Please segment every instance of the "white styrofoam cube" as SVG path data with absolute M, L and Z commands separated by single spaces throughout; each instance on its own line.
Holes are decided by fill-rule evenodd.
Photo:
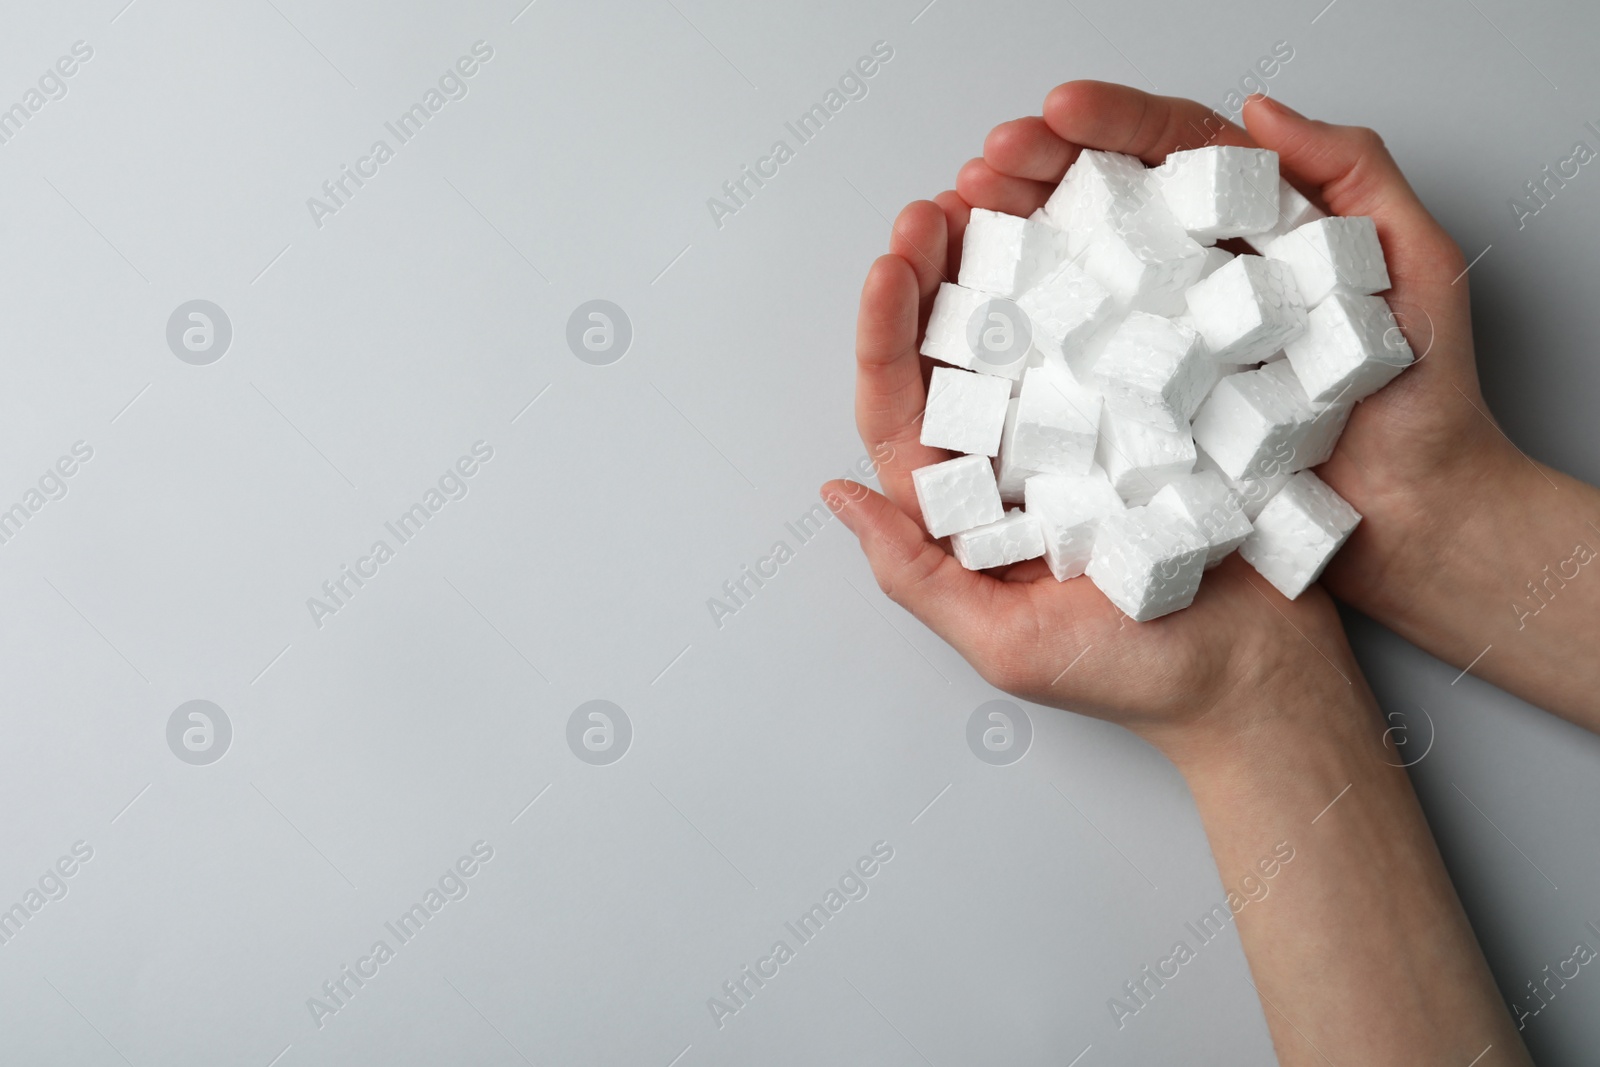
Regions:
M 1326 217 L 1324 213 L 1280 175 L 1278 197 L 1278 215 L 1272 227 L 1260 233 L 1241 235 L 1243 240 L 1259 253 L 1265 254 L 1266 247 L 1275 239 L 1309 222 Z
M 1343 399 L 1328 403 L 1311 402 L 1287 358 L 1265 363 L 1260 371 L 1276 377 L 1281 383 L 1314 413 L 1314 419 L 1289 468 L 1294 471 L 1320 465 L 1330 458 L 1354 408 L 1355 402 Z
M 1100 353 L 1092 372 L 1093 383 L 1102 391 L 1107 406 L 1119 413 L 1170 432 L 1186 426 L 1213 381 L 1204 344 L 1196 330 L 1171 319 L 1136 311 L 1126 317 Z
M 1151 181 L 1176 220 L 1192 238 L 1204 244 L 1270 228 L 1278 216 L 1278 153 L 1261 149 L 1212 145 L 1170 154 L 1162 164 L 1151 171 Z
M 969 342 L 968 324 L 983 305 L 994 298 L 994 294 L 978 291 L 943 281 L 937 290 L 920 350 L 921 354 L 954 366 L 970 369 L 977 358 Z
M 1023 363 L 1022 373 L 1010 383 L 1010 392 L 1013 399 L 1020 398 L 1023 379 L 1028 369 L 1045 364 L 1047 357 L 1037 346 L 1031 346 Z
M 1267 503 L 1291 477 L 1287 460 L 1273 473 L 1263 478 L 1238 479 L 1230 478 L 1202 448 L 1198 453 L 1194 471 L 1216 473 L 1237 500 L 1244 515 L 1253 522 Z
M 1348 538 L 1362 518 L 1351 506 L 1310 471 L 1299 471 L 1268 503 L 1256 520 L 1252 531 L 1239 550 L 1242 556 L 1283 595 L 1294 600 L 1321 575 L 1328 562 Z
M 1207 544 L 1206 569 L 1215 566 L 1241 545 L 1252 529 L 1251 521 L 1244 513 L 1241 504 L 1219 474 L 1209 471 L 1188 474 L 1165 486 L 1150 501 L 1149 508 L 1168 511 L 1190 521 L 1199 529 Z
M 1046 218 L 1055 226 L 1068 234 L 1069 254 L 1077 256 L 1089 232 L 1111 220 L 1137 210 L 1153 198 L 1147 184 L 1147 171 L 1142 162 L 1133 156 L 1094 150 L 1085 150 L 1080 153 L 1043 207 Z
M 1224 377 L 1247 368 L 1219 363 L 1207 357 L 1200 362 L 1205 373 L 1201 386 L 1201 403 Z
M 914 487 L 923 516 L 924 528 L 936 539 L 1002 519 L 1004 512 L 990 461 L 981 455 L 966 455 L 917 469 L 912 474 Z
M 1099 522 L 1105 515 L 1126 511 L 1126 506 L 1102 469 L 1097 465 L 1084 475 L 1037 474 L 1027 479 L 1025 489 L 1026 510 L 1039 520 L 1044 536 L 1044 555 L 1053 576 L 1060 582 L 1081 575 L 1087 567 Z
M 1010 384 L 1006 379 L 950 367 L 936 367 L 932 370 L 920 436 L 920 444 L 960 452 L 993 456 L 998 453 L 1010 394 Z
M 1030 319 L 1033 345 L 1042 352 L 1067 357 L 1079 349 L 1113 311 L 1111 294 L 1071 260 L 1063 260 L 1022 295 L 1017 302 Z
M 1027 478 L 1039 472 L 1021 466 L 1015 462 L 1015 428 L 1019 397 L 1009 399 L 1001 440 L 1000 453 L 996 463 L 997 486 L 1002 502 L 1008 504 L 1020 504 L 1024 501 L 1025 483 Z
M 1088 236 L 1080 257 L 1084 270 L 1110 292 L 1120 308 L 1173 316 L 1184 309 L 1184 292 L 1197 281 L 1206 259 L 1203 248 L 1185 233 L 1160 203 L 1152 203 L 1095 227 Z
M 1025 316 L 1015 303 L 1004 297 L 946 282 L 937 290 L 921 347 L 921 354 L 951 365 L 1016 381 L 1020 379 L 1026 364 L 1030 329 Z
M 1211 359 L 1223 364 L 1251 364 L 1260 362 L 1306 332 L 1307 312 L 1292 271 L 1283 263 L 1257 256 L 1238 256 L 1207 278 L 1198 282 L 1186 292 L 1187 316 L 1205 340 Z
M 1225 376 L 1200 406 L 1192 426 L 1196 444 L 1212 458 L 1223 473 L 1234 479 L 1262 478 L 1277 472 L 1298 453 L 1314 420 L 1314 412 L 1273 375 L 1258 369 Z
M 1003 519 L 951 535 L 951 548 L 957 560 L 969 570 L 980 570 L 1008 565 L 1045 554 L 1046 546 L 1041 526 L 1035 517 L 1021 510 L 1012 510 Z
M 1310 400 L 1319 403 L 1338 401 L 1354 403 L 1377 391 L 1413 362 L 1415 357 L 1386 302 L 1381 297 L 1351 295 L 1337 291 L 1309 313 L 1306 332 L 1284 347 L 1287 357 Z
M 1147 507 L 1133 507 L 1124 512 L 1108 514 L 1101 519 L 1085 574 L 1118 608 L 1135 621 L 1144 622 L 1190 605 L 1198 589 L 1208 553 L 1205 541 L 1190 521 L 1164 510 Z
M 977 308 L 968 321 L 967 340 L 973 359 L 970 369 L 977 372 L 1006 378 L 1019 383 L 1030 360 L 1037 351 L 1032 344 L 1032 327 L 1028 316 L 1016 302 L 1006 297 L 994 297 Z
M 1234 254 L 1214 245 L 1204 247 L 1204 260 L 1199 278 L 1203 280 L 1213 274 L 1219 269 L 1235 258 Z
M 1094 459 L 1102 398 L 1098 392 L 1079 383 L 1061 360 L 1047 358 L 1043 364 L 1027 370 L 1020 395 L 1013 441 L 1012 462 L 1019 467 L 1041 472 L 1080 474 L 1088 471 Z
M 1048 223 L 980 208 L 973 208 L 964 235 L 958 283 L 964 287 L 1011 297 L 1019 295 L 1068 256 L 1066 235 Z
M 1386 290 L 1391 285 L 1382 248 L 1372 219 L 1364 216 L 1316 218 L 1266 244 L 1265 256 L 1287 263 L 1293 269 L 1307 307 L 1315 307 L 1336 290 L 1367 296 Z
M 1120 496 L 1130 505 L 1144 505 L 1162 487 L 1178 477 L 1191 471 L 1196 460 L 1196 446 L 1187 426 L 1174 431 L 1167 431 L 1118 414 L 1107 408 L 1102 408 L 1095 460 L 1104 469 Z
M 1076 349 L 1068 352 L 1064 357 L 1069 369 L 1080 382 L 1091 383 L 1093 368 L 1109 342 L 1130 313 L 1123 309 L 1118 309 L 1113 304 L 1113 310 Z

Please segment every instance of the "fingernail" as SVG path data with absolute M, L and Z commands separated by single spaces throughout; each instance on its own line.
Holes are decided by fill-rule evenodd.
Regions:
M 1271 110 L 1279 114 L 1303 120 L 1305 116 L 1272 97 L 1263 94 L 1258 96 L 1259 100 Z

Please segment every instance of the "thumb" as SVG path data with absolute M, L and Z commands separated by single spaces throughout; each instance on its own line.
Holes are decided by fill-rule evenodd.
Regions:
M 822 498 L 827 505 L 857 537 L 882 591 L 958 649 L 967 647 L 976 609 L 1002 583 L 965 568 L 935 541 L 928 540 L 921 526 L 882 495 L 852 480 L 836 480 L 823 485 Z
M 1370 129 L 1311 120 L 1273 99 L 1257 95 L 1248 100 L 1242 116 L 1250 133 L 1261 146 L 1278 152 L 1284 178 L 1319 194 L 1334 215 L 1370 216 L 1376 224 L 1397 295 L 1404 289 L 1450 287 L 1466 265 L 1458 246 L 1421 203 L 1378 134 Z

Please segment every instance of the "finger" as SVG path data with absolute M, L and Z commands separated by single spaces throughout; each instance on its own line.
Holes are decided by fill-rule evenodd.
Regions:
M 1053 578 L 1045 561 L 1041 558 L 1034 558 L 1011 565 L 995 575 L 1000 581 L 1016 583 L 1030 583 L 1046 577 Z
M 1055 187 L 1045 182 L 1009 176 L 996 171 L 983 159 L 973 159 L 963 166 L 958 175 L 957 189 L 962 198 L 974 207 L 1025 217 L 1043 205 Z
M 911 470 L 946 459 L 946 452 L 922 445 L 919 439 L 925 392 L 917 346 L 919 299 L 916 272 L 906 260 L 892 253 L 875 260 L 864 283 L 858 317 L 856 415 L 859 434 L 877 463 L 879 480 L 890 497 L 912 515 L 920 516 L 910 478 Z
M 1460 250 L 1422 204 L 1378 135 L 1369 129 L 1310 120 L 1277 101 L 1257 95 L 1246 104 L 1244 115 L 1247 125 L 1262 146 L 1278 151 L 1283 172 L 1319 190 L 1331 213 L 1374 218 L 1397 295 L 1404 297 L 1407 289 L 1419 286 L 1443 296 L 1466 265 Z
M 921 526 L 884 496 L 854 482 L 839 480 L 825 484 L 821 493 L 825 502 L 857 537 L 882 591 L 966 655 L 982 626 L 993 621 L 992 611 L 1001 610 L 1012 595 L 1000 591 L 1014 588 L 963 567 L 937 543 L 929 540 Z
M 1059 182 L 1078 153 L 1079 147 L 1059 137 L 1042 117 L 1032 116 L 1009 121 L 996 126 L 985 139 L 983 159 L 995 171 L 1009 176 L 1054 184 Z
M 1133 155 L 1152 165 L 1162 162 L 1171 152 L 1213 145 L 1256 147 L 1249 133 L 1197 102 L 1180 98 L 1156 96 L 1127 86 L 1095 81 L 1075 81 L 1058 86 L 1047 95 L 1043 116 L 1050 129 L 1063 140 L 1082 147 Z
M 969 219 L 971 205 L 967 202 L 953 189 L 935 196 L 935 201 L 945 213 L 947 232 L 947 257 L 946 276 L 953 280 L 959 276 L 960 257 L 965 229 Z
M 950 280 L 944 273 L 948 258 L 946 243 L 947 223 L 942 209 L 932 201 L 922 200 L 906 205 L 892 225 L 889 251 L 908 261 L 916 275 L 921 314 L 925 318 L 941 281 Z

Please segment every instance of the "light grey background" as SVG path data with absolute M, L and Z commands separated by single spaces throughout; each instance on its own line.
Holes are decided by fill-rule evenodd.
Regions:
M 11 905 L 78 840 L 94 855 L 0 952 L 0 1059 L 7 1063 L 266 1064 L 1248 1064 L 1272 1062 L 1265 1026 L 1233 933 L 1209 947 L 1120 1031 L 1106 1004 L 1223 895 L 1183 782 L 1159 756 L 1110 725 L 1032 707 L 1033 749 L 1011 767 L 980 763 L 964 741 L 971 710 L 1000 695 L 883 596 L 837 522 L 803 546 L 786 527 L 862 454 L 851 424 L 851 346 L 857 287 L 901 203 L 945 189 L 993 123 L 1036 110 L 1051 85 L 1078 76 L 1150 85 L 1219 106 L 1277 40 L 1295 51 L 1269 88 L 1307 113 L 1379 127 L 1418 188 L 1471 255 L 1486 390 L 1508 433 L 1530 453 L 1593 480 L 1600 174 L 1590 167 L 1522 230 L 1507 201 L 1600 119 L 1593 8 L 1499 0 L 1172 3 L 730 2 L 147 0 L 25 5 L 12 0 L 0 34 L 0 102 L 9 105 L 79 39 L 95 55 L 0 153 L 1 506 L 9 506 L 80 439 L 94 456 L 0 553 L 6 743 L 0 754 L 0 908 Z M 1508 998 L 1600 922 L 1600 744 L 1355 619 L 1359 650 L 1386 708 L 1431 716 L 1433 747 L 1414 772 L 1446 856 Z M 495 56 L 338 214 L 316 228 L 305 204 L 480 39 Z M 495 457 L 320 630 L 305 604 L 480 439 Z M 895 851 L 868 886 L 719 1030 L 706 1004 L 879 840 Z M 894 55 L 827 127 L 720 229 L 705 205 L 881 39 Z M 481 839 L 494 859 L 320 1029 L 306 1003 Z M 1600 980 L 1584 974 L 1527 1029 L 1541 1064 L 1584 1064 L 1600 1042 Z M 232 318 L 233 347 L 210 367 L 183 364 L 165 346 L 167 316 L 192 298 L 215 300 Z M 594 297 L 625 308 L 635 339 L 620 363 L 591 367 L 566 349 L 567 316 Z M 590 699 L 614 700 L 633 723 L 632 749 L 608 767 L 581 762 L 565 744 L 568 715 Z M 232 748 L 209 767 L 184 764 L 166 746 L 167 717 L 190 699 L 214 700 L 232 720 Z M 795 555 L 720 629 L 705 604 L 782 539 Z

